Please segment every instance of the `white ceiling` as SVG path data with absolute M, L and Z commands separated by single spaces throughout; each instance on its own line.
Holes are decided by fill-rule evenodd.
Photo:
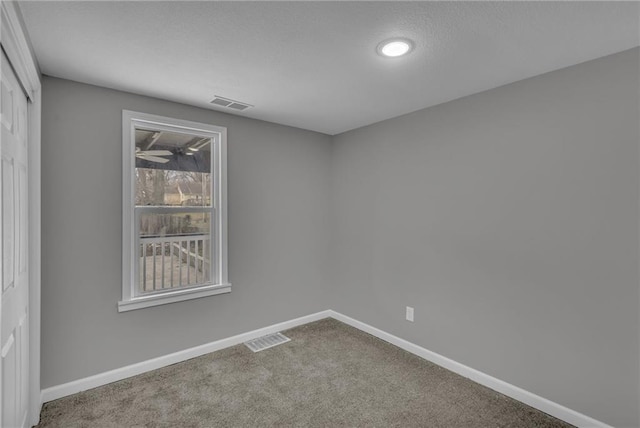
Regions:
M 182 2 L 45 2 L 23 2 L 19 3 L 43 74 L 132 92 L 326 133 L 334 134 L 574 64 L 639 46 L 639 3 L 631 2 Z M 407 58 L 386 59 L 376 55 L 376 44 L 394 35 L 414 39 L 416 48 Z M 215 95 L 235 99 L 256 106 L 240 113 L 208 104 Z

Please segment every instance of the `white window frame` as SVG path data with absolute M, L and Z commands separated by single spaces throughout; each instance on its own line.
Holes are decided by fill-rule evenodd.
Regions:
M 137 112 L 122 110 L 123 129 L 123 208 L 122 251 L 123 257 L 122 300 L 118 302 L 118 311 L 121 312 L 230 292 L 232 287 L 228 279 L 227 220 L 227 129 L 223 127 Z M 211 240 L 213 249 L 211 253 L 212 261 L 212 282 L 181 289 L 169 289 L 146 295 L 138 295 L 136 291 L 137 253 L 137 243 L 138 229 L 135 206 L 135 128 L 148 128 L 211 138 L 213 195 L 212 204 Z

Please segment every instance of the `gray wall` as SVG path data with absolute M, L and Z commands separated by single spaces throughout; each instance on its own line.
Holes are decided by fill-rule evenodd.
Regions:
M 328 210 L 331 139 L 325 135 L 53 78 L 44 77 L 42 135 L 43 282 L 42 289 L 42 387 L 45 388 L 329 308 L 325 290 L 328 255 Z M 233 286 L 231 293 L 118 314 L 116 304 L 121 296 L 121 197 L 122 175 L 121 144 L 121 116 L 123 108 L 228 127 L 229 213 L 229 276 Z
M 615 426 L 638 426 L 639 380 L 639 248 L 639 54 L 635 49 L 516 83 L 339 135 L 333 141 L 333 225 L 334 309 L 510 383 Z M 415 307 L 415 323 L 403 321 L 406 305 Z

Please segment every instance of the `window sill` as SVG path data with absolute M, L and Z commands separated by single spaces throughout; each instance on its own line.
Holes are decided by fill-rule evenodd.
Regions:
M 154 306 L 162 305 L 181 301 L 210 296 L 218 294 L 229 293 L 231 290 L 231 284 L 215 284 L 217 285 L 204 286 L 193 289 L 179 290 L 165 293 L 147 296 L 141 296 L 128 300 L 118 301 L 118 312 L 124 312 Z

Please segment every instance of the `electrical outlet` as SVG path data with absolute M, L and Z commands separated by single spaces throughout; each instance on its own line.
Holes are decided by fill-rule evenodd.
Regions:
M 406 309 L 406 320 L 412 322 L 414 321 L 414 308 L 412 307 L 407 306 Z

